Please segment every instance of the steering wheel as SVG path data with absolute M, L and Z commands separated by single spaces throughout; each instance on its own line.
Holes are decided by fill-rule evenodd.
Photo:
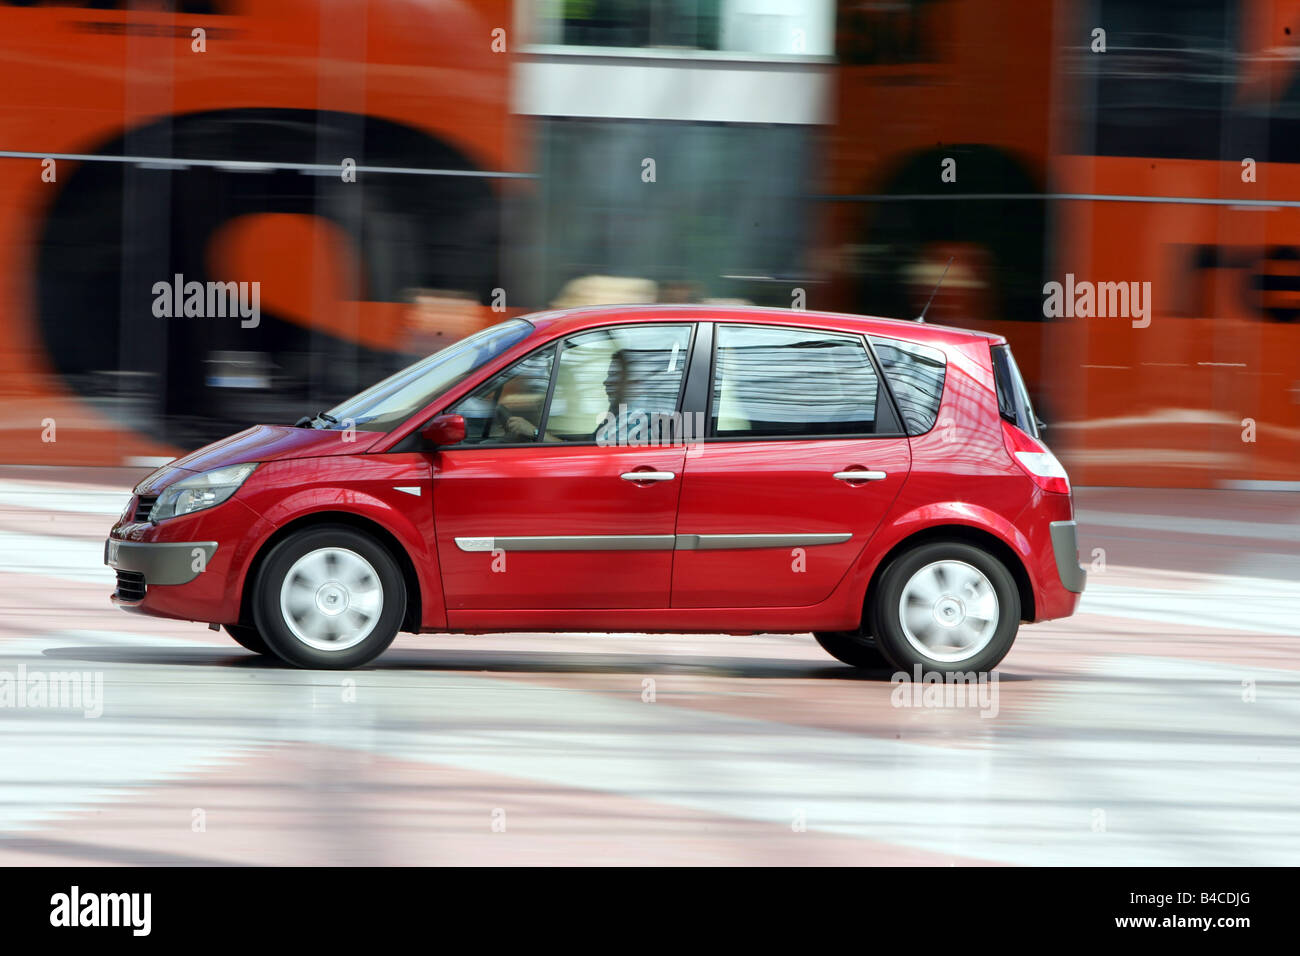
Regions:
M 536 426 L 533 426 L 533 435 L 526 439 L 521 439 L 511 435 L 509 429 L 509 423 L 511 419 L 517 417 L 510 414 L 509 411 L 498 405 L 494 411 L 494 417 L 499 424 L 504 437 L 518 441 L 521 440 L 532 440 L 536 438 Z

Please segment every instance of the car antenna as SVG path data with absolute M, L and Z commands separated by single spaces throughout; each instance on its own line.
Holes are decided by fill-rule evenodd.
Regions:
M 927 312 L 941 285 L 954 258 L 951 254 L 940 277 L 925 306 L 915 321 L 919 323 L 924 323 Z

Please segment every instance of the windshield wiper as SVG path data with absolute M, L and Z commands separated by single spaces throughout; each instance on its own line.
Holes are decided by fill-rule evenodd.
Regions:
M 316 428 L 315 423 L 317 419 L 321 419 L 333 425 L 339 424 L 339 420 L 328 413 L 322 411 L 313 416 L 303 416 L 295 422 L 293 427 L 307 427 Z

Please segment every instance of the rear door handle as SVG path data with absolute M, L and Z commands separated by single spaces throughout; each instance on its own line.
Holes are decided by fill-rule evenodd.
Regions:
M 846 471 L 840 471 L 833 474 L 835 479 L 853 482 L 854 481 L 873 481 L 882 480 L 887 477 L 887 473 L 882 471 L 862 470 L 850 470 Z
M 669 481 L 675 479 L 675 473 L 663 471 L 634 471 L 621 474 L 621 479 L 636 482 L 646 482 Z

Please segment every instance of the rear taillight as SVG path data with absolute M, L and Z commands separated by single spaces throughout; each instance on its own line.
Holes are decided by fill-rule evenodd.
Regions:
M 1071 490 L 1067 473 L 1057 458 L 1041 441 L 1027 434 L 1007 420 L 1001 420 L 1005 445 L 1012 458 L 1039 487 L 1048 492 L 1070 495 Z

